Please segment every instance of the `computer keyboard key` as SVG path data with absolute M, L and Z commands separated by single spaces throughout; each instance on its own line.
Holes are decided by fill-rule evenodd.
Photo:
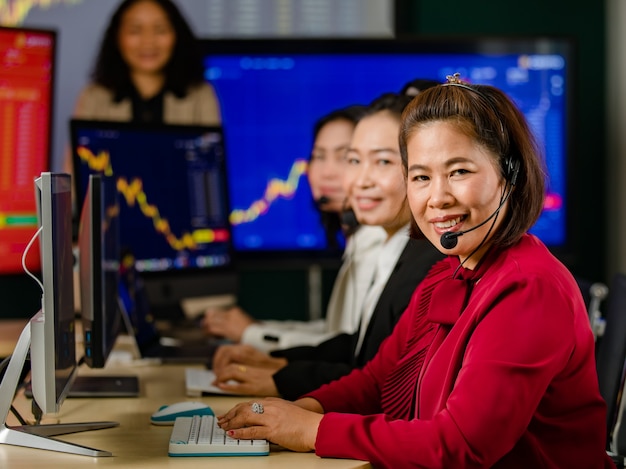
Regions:
M 211 415 L 188 417 L 178 417 L 175 421 L 170 437 L 168 455 L 174 456 L 264 456 L 269 454 L 269 442 L 265 440 L 237 440 L 226 435 L 225 431 L 217 425 L 217 419 Z

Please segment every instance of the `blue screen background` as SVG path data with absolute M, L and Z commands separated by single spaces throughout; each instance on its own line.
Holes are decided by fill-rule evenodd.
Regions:
M 312 143 L 313 124 L 318 118 L 335 109 L 354 104 L 367 104 L 383 92 L 398 92 L 406 82 L 418 78 L 430 78 L 443 82 L 448 74 L 458 72 L 469 82 L 493 85 L 505 91 L 520 107 L 545 152 L 549 176 L 547 197 L 544 211 L 532 231 L 549 246 L 558 247 L 566 244 L 566 160 L 567 156 L 566 60 L 560 55 L 413 54 L 237 54 L 211 53 L 205 57 L 205 74 L 216 90 L 222 111 L 229 179 L 231 210 L 245 210 L 262 197 L 272 179 L 286 180 L 295 161 L 308 158 Z M 313 251 L 325 249 L 325 239 L 304 173 L 288 193 L 275 199 L 263 213 L 233 227 L 235 249 L 241 252 L 284 251 Z

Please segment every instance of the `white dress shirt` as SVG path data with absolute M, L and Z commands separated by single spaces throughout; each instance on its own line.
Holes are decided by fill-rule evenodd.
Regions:
M 349 238 L 344 252 L 342 265 L 335 280 L 327 309 L 326 318 L 313 321 L 290 321 L 270 320 L 252 324 L 245 329 L 242 335 L 241 343 L 249 344 L 263 351 L 268 351 L 304 345 L 316 345 L 340 333 L 355 333 L 361 320 L 360 314 L 367 290 L 371 284 L 378 254 L 386 238 L 386 232 L 381 227 L 363 225 Z
M 354 355 L 358 355 L 361 347 L 370 321 L 381 294 L 385 287 L 397 263 L 409 240 L 409 226 L 407 225 L 399 230 L 387 240 L 379 251 L 375 264 L 374 273 L 371 284 L 364 299 L 360 316 L 359 336 Z

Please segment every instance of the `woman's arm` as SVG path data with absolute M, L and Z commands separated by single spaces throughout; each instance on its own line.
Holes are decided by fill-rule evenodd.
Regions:
M 305 394 L 314 390 L 325 384 L 349 374 L 353 370 L 352 366 L 346 363 L 340 363 L 315 360 L 297 360 L 293 361 L 289 361 L 287 365 L 273 373 L 272 379 L 279 396 L 289 400 L 294 400 Z
M 307 410 L 321 414 L 325 413 L 320 403 L 316 400 L 312 398 L 302 398 L 295 401 L 294 404 L 306 410 Z
M 459 372 L 454 371 L 455 364 L 449 361 L 428 364 L 433 374 L 425 376 L 421 384 L 421 416 L 410 420 L 397 420 L 381 414 L 368 416 L 331 413 L 321 399 L 326 413 L 320 423 L 316 443 L 316 452 L 319 456 L 362 459 L 370 461 L 377 467 L 406 467 L 410 465 L 427 468 L 454 467 L 490 467 L 512 450 L 525 434 L 529 447 L 520 451 L 530 453 L 543 451 L 541 438 L 536 434 L 528 434 L 530 424 L 556 375 L 562 375 L 562 382 L 552 390 L 555 394 L 550 405 L 557 407 L 564 404 L 558 394 L 566 385 L 578 391 L 560 394 L 578 400 L 579 391 L 587 401 L 577 411 L 589 416 L 600 415 L 597 399 L 597 382 L 594 391 L 593 366 L 581 380 L 574 364 L 572 371 L 563 371 L 573 353 L 575 332 L 572 305 L 544 281 L 522 286 L 498 300 L 467 337 L 458 339 L 462 352 Z M 559 424 L 570 430 L 572 425 L 594 421 L 581 416 L 573 420 L 565 414 L 562 421 L 551 422 L 560 414 L 557 410 L 546 414 L 547 426 L 553 428 L 549 441 L 557 439 Z M 449 395 L 437 385 L 425 392 L 430 379 L 438 380 L 438 373 L 450 377 L 452 389 Z M 586 345 L 576 354 L 593 356 L 592 342 L 585 341 Z M 562 454 L 571 454 L 571 445 L 560 442 Z M 579 320 L 578 335 L 588 332 Z M 587 449 L 594 448 L 594 443 L 585 442 Z M 423 402 L 430 398 L 429 406 Z M 590 456 L 600 458 L 600 453 Z M 537 423 L 544 424 L 540 417 Z

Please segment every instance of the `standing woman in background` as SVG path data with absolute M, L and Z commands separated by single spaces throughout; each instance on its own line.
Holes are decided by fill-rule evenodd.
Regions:
M 171 0 L 124 0 L 113 15 L 102 41 L 92 76 L 92 81 L 80 94 L 74 114 L 75 118 L 85 119 L 180 124 L 219 125 L 221 121 L 219 106 L 214 90 L 204 79 L 204 70 L 196 38 L 177 7 Z

